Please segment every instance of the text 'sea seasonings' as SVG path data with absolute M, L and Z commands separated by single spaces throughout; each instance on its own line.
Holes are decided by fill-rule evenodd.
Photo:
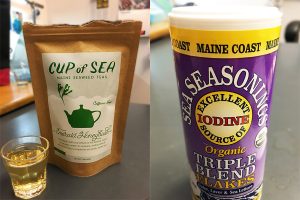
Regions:
M 58 166 L 70 174 L 77 176 L 90 176 L 121 160 L 121 153 L 129 101 L 141 28 L 141 22 L 133 21 L 118 21 L 114 22 L 100 21 L 94 21 L 78 26 L 67 25 L 37 26 L 27 23 L 23 27 L 27 53 L 31 72 L 37 112 L 42 136 L 46 137 L 50 141 L 49 162 Z
M 188 159 L 191 169 L 191 184 L 193 191 L 193 199 L 208 200 L 261 200 L 266 148 L 267 134 L 270 121 L 270 111 L 275 64 L 279 40 L 281 15 L 277 9 L 272 7 L 228 7 L 218 8 L 217 7 L 196 7 L 174 8 L 170 15 L 170 25 L 171 39 L 176 69 Z

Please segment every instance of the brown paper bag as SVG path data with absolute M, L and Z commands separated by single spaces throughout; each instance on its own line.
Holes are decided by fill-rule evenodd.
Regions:
M 26 23 L 23 28 L 27 54 L 31 73 L 36 106 L 41 134 L 49 140 L 50 146 L 49 162 L 61 168 L 68 173 L 75 176 L 91 176 L 116 163 L 120 162 L 124 132 L 132 84 L 141 28 L 141 22 L 135 21 L 118 21 L 114 22 L 100 21 L 92 21 L 92 22 L 77 26 L 69 25 L 38 26 Z

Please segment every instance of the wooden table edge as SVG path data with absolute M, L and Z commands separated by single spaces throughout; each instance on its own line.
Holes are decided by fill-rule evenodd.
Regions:
M 31 103 L 34 102 L 34 97 L 31 84 L 28 84 L 26 89 L 32 89 L 27 93 L 25 93 L 21 95 L 22 96 L 8 98 L 7 101 L 4 101 L 4 104 L 0 105 L 0 116 L 19 108 Z M 8 86 L 1 86 L 0 89 L 1 92 L 1 87 L 11 87 L 10 93 L 11 92 L 13 92 L 14 88 L 12 87 L 19 87 L 19 86 L 10 85 Z M 25 86 L 20 86 L 20 87 L 24 87 Z M 5 92 L 7 92 L 6 90 Z M 12 96 L 14 96 L 13 94 Z

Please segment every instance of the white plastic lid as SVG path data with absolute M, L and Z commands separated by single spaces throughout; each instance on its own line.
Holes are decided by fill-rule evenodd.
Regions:
M 220 6 L 212 5 L 203 5 L 205 6 L 183 7 L 173 8 L 169 16 L 171 26 L 182 28 L 192 29 L 207 30 L 249 30 L 267 28 L 275 27 L 281 25 L 281 20 L 282 14 L 277 7 L 243 5 L 235 6 L 222 5 Z

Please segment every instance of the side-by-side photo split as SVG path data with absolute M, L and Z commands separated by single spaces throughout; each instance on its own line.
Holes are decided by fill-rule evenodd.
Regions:
M 149 195 L 150 107 L 150 42 L 149 38 L 150 26 L 150 1 L 137 1 L 134 7 L 123 1 L 105 1 L 68 0 L 64 1 L 50 0 L 31 1 L 19 0 L 5 1 L 1 0 L 1 33 L 1 80 L 0 94 L 1 134 L 0 139 L 2 160 L 0 174 L 0 199 L 30 199 L 35 197 L 45 199 L 148 199 Z
M 300 138 L 297 125 L 300 121 L 300 0 L 48 0 L 0 0 L 0 200 L 32 199 L 55 200 L 289 200 L 299 200 L 300 174 Z

